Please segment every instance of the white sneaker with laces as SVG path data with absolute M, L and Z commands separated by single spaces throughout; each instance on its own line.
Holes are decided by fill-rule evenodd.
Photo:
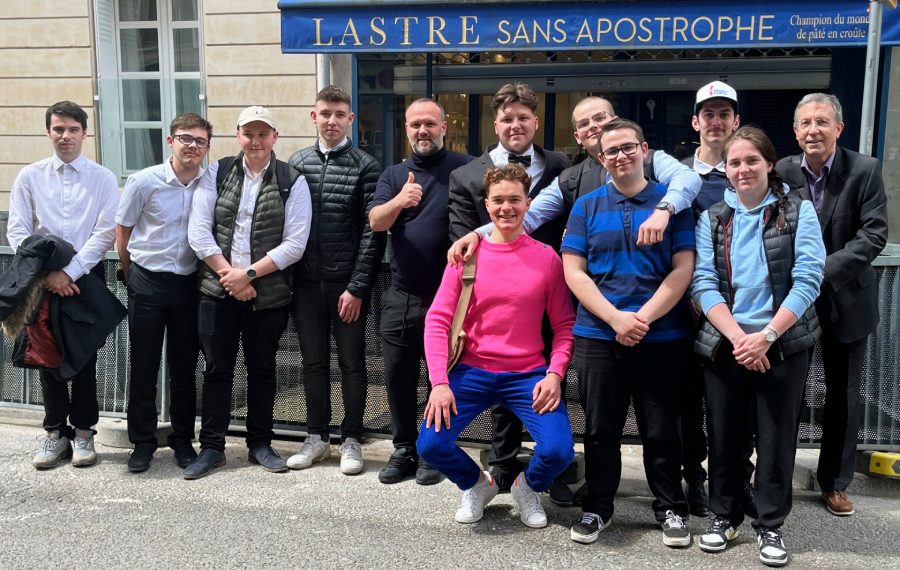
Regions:
M 61 460 L 72 456 L 72 448 L 68 437 L 61 436 L 59 430 L 55 430 L 46 434 L 39 438 L 41 445 L 37 452 L 32 459 L 33 466 L 37 469 L 49 469 L 57 466 Z
M 340 448 L 341 453 L 340 468 L 342 474 L 349 475 L 355 475 L 361 473 L 364 469 L 364 463 L 360 443 L 356 438 L 347 437 Z
M 330 445 L 328 441 L 323 441 L 320 435 L 313 434 L 308 436 L 302 445 L 298 453 L 289 457 L 286 463 L 290 469 L 305 469 L 317 462 L 321 462 L 330 457 Z
M 517 477 L 511 487 L 511 493 L 518 504 L 521 521 L 527 526 L 533 528 L 542 528 L 547 526 L 547 517 L 541 503 L 540 496 L 530 488 L 525 479 L 525 473 L 521 472 Z
M 483 474 L 479 481 L 472 487 L 463 492 L 461 502 L 455 514 L 455 520 L 460 523 L 469 524 L 479 521 L 483 516 L 484 507 L 495 498 L 499 490 L 491 475 L 488 471 L 483 471 Z
M 72 458 L 72 465 L 76 467 L 82 467 L 91 466 L 95 464 L 97 460 L 97 456 L 94 447 L 94 435 L 92 430 L 87 430 L 75 429 L 74 450 Z

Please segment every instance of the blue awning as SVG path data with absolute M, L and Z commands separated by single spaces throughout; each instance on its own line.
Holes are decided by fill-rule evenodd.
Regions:
M 774 0 L 725 2 L 689 0 L 661 2 L 464 2 L 450 3 L 425 0 L 397 0 L 382 2 L 343 0 L 280 0 L 278 6 L 282 13 L 282 52 L 290 53 L 436 52 L 602 50 L 609 49 L 693 49 L 866 46 L 868 31 L 867 1 L 859 0 L 822 0 L 815 2 L 787 2 Z M 900 15 L 896 9 L 884 9 L 881 45 L 900 45 Z

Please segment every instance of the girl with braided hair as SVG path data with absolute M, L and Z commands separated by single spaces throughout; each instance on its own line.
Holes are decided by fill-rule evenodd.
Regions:
M 789 556 L 780 529 L 791 509 L 791 487 L 799 413 L 809 365 L 809 354 L 820 332 L 813 305 L 821 284 L 826 255 L 814 206 L 784 185 L 774 168 L 777 159 L 773 145 L 763 130 L 742 126 L 726 142 L 724 148 L 726 171 L 730 184 L 723 199 L 701 215 L 696 228 L 697 262 L 692 283 L 692 295 L 704 315 L 694 348 L 704 359 L 704 374 L 707 398 L 709 440 L 710 508 L 715 518 L 700 539 L 700 548 L 709 552 L 723 551 L 736 536 L 745 515 L 740 499 L 744 480 L 739 442 L 747 441 L 747 413 L 752 413 L 756 429 L 756 517 L 751 523 L 756 532 L 760 560 L 770 566 L 786 565 Z

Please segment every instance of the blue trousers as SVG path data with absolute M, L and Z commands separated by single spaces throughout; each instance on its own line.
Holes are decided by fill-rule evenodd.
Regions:
M 436 432 L 434 423 L 429 429 L 422 425 L 417 443 L 418 455 L 437 469 L 462 490 L 469 489 L 477 483 L 482 469 L 455 444 L 458 436 L 481 412 L 497 404 L 505 406 L 520 419 L 536 442 L 535 452 L 525 472 L 525 480 L 535 492 L 546 492 L 554 479 L 569 466 L 574 456 L 572 435 L 567 409 L 563 401 L 555 411 L 540 415 L 532 409 L 534 386 L 546 376 L 546 367 L 524 372 L 491 372 L 464 365 L 457 365 L 449 376 L 449 385 L 455 397 L 458 414 L 451 418 L 451 428 Z

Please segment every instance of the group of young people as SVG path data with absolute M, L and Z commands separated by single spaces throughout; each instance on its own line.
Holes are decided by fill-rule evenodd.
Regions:
M 667 546 L 690 546 L 687 516 L 713 514 L 698 544 L 709 553 L 724 550 L 747 515 L 756 530 L 760 561 L 778 567 L 790 557 L 780 530 L 791 508 L 791 484 L 800 407 L 813 345 L 822 338 L 828 390 L 819 477 L 826 506 L 836 516 L 854 512 L 845 492 L 852 474 L 862 349 L 878 318 L 871 261 L 885 245 L 887 230 L 884 191 L 878 161 L 836 146 L 843 125 L 840 104 L 831 94 L 809 94 L 797 104 L 793 125 L 803 154 L 779 161 L 764 131 L 739 125 L 737 92 L 718 80 L 698 90 L 693 122 L 702 142 L 686 165 L 648 146 L 639 124 L 617 117 L 608 99 L 584 98 L 571 113 L 575 139 L 590 156 L 573 167 L 566 156 L 535 145 L 538 100 L 530 86 L 518 83 L 501 86 L 492 101 L 498 143 L 476 159 L 444 148 L 447 121 L 439 102 L 420 98 L 407 107 L 404 120 L 412 157 L 383 171 L 345 136 L 353 118 L 348 94 L 334 85 L 320 91 L 311 115 L 320 138 L 282 163 L 271 151 L 278 137 L 274 115 L 262 106 L 244 109 L 236 122 L 241 153 L 201 167 L 212 141 L 212 126 L 198 115 L 179 115 L 170 126 L 168 161 L 130 176 L 120 202 L 112 174 L 79 154 L 86 131 L 85 111 L 66 101 L 47 109 L 47 127 L 56 155 L 25 168 L 13 184 L 8 238 L 15 249 L 31 233 L 58 235 L 75 246 L 79 267 L 46 276 L 49 294 L 77 295 L 77 281 L 116 242 L 127 287 L 131 361 L 128 430 L 135 447 L 127 462 L 130 472 L 147 471 L 156 451 L 156 383 L 164 337 L 171 381 L 171 446 L 187 480 L 204 477 L 223 465 L 236 357 L 241 342 L 247 371 L 247 459 L 274 473 L 306 468 L 330 457 L 329 341 L 332 329 L 342 376 L 341 471 L 349 475 L 364 471 L 361 440 L 366 393 L 363 327 L 388 230 L 392 240 L 391 283 L 382 296 L 381 337 L 395 451 L 379 475 L 381 483 L 435 484 L 445 476 L 464 492 L 455 520 L 475 523 L 498 492 L 511 491 L 525 526 L 548 525 L 540 497 L 573 460 L 572 431 L 563 394 L 567 368 L 573 363 L 585 419 L 584 448 L 587 491 L 571 540 L 591 544 L 610 523 L 621 474 L 620 440 L 630 401 L 634 404 L 656 519 Z M 93 428 L 97 420 L 95 371 L 88 366 L 74 379 L 43 371 L 47 435 L 33 461 L 36 468 L 54 467 L 76 449 L 77 466 L 94 463 Z M 298 329 L 309 434 L 297 453 L 284 461 L 272 447 L 277 348 L 291 312 Z M 483 470 L 456 445 L 456 438 L 479 413 L 492 409 L 491 470 Z M 199 350 L 205 354 L 199 456 L 192 445 L 196 409 L 195 372 Z M 448 368 L 449 333 L 458 317 L 466 339 L 459 361 Z M 417 394 L 423 355 L 431 387 L 422 421 Z M 528 465 L 518 462 L 523 423 L 537 445 Z M 705 489 L 704 395 L 709 441 L 709 501 Z M 474 283 L 466 266 L 474 256 Z

